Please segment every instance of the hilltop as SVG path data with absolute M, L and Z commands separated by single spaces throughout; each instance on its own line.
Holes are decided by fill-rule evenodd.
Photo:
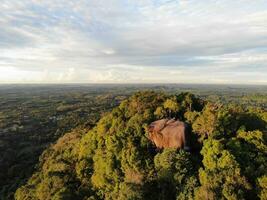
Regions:
M 158 92 L 146 91 L 148 92 L 138 92 L 129 98 L 121 102 L 119 106 L 103 116 L 93 129 L 77 128 L 66 134 L 44 152 L 41 157 L 37 169 L 28 182 L 17 190 L 15 196 L 17 200 L 27 199 L 54 200 L 65 199 L 115 199 L 123 200 L 130 199 L 206 199 L 266 199 L 267 189 L 267 152 L 266 135 L 267 113 L 264 109 L 254 108 L 244 108 L 237 105 L 228 104 L 224 105 L 204 101 L 190 93 L 183 93 L 171 95 Z M 148 126 L 151 122 L 164 118 L 176 118 L 189 124 L 196 139 L 197 150 L 188 152 L 181 149 L 167 148 L 159 151 L 148 138 Z

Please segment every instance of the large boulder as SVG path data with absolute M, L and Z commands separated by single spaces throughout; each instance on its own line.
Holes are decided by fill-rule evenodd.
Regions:
M 149 133 L 149 138 L 157 147 L 158 148 L 182 148 L 186 150 L 190 150 L 190 138 L 189 134 L 190 134 L 189 128 L 187 124 L 181 121 L 173 119 L 162 119 L 153 122 L 149 125 L 148 129 Z

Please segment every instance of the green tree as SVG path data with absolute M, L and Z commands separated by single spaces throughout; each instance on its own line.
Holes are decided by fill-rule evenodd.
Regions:
M 194 195 L 194 189 L 198 186 L 198 182 L 195 171 L 197 171 L 192 160 L 192 155 L 182 150 L 178 151 L 175 149 L 164 149 L 162 153 L 156 155 L 154 159 L 155 167 L 157 171 L 158 177 L 158 182 L 160 191 L 158 191 L 159 199 L 182 199 L 186 200 L 193 199 Z
M 216 107 L 214 107 L 214 105 L 208 103 L 204 108 L 203 110 L 198 116 L 195 120 L 192 125 L 193 131 L 198 134 L 202 137 L 202 139 L 213 134 L 216 129 L 217 123 L 217 114 Z
M 201 185 L 196 191 L 196 199 L 203 200 L 223 199 L 234 200 L 246 199 L 246 193 L 252 188 L 248 182 L 245 177 L 241 174 L 241 170 L 239 165 L 235 158 L 229 151 L 225 149 L 224 140 L 207 139 L 204 143 L 201 153 L 203 156 L 203 165 L 204 167 L 199 170 L 199 177 Z
M 267 175 L 265 175 L 263 176 L 259 178 L 258 178 L 257 182 L 258 190 L 258 197 L 262 200 L 266 200 L 267 198 Z
M 170 117 L 175 117 L 176 113 L 178 113 L 180 109 L 180 107 L 176 100 L 173 98 L 169 99 L 168 99 L 164 102 L 163 107 L 166 109 L 169 116 Z

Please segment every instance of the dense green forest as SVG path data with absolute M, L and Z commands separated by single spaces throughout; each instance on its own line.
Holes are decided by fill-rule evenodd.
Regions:
M 266 105 L 267 97 L 265 88 L 254 88 L 222 86 L 162 85 L 119 85 L 103 86 L 73 85 L 71 86 L 34 86 L 20 87 L 8 86 L 0 89 L 0 149 L 2 156 L 0 160 L 1 169 L 0 174 L 1 199 L 12 199 L 15 191 L 15 199 L 175 199 L 267 199 L 267 175 L 266 171 L 267 159 L 266 128 L 267 120 Z M 147 125 L 156 119 L 174 117 L 188 123 L 197 139 L 195 143 L 196 147 L 194 151 L 187 152 L 183 150 L 171 149 L 158 150 L 148 138 Z M 140 90 L 154 90 L 143 92 L 136 92 Z

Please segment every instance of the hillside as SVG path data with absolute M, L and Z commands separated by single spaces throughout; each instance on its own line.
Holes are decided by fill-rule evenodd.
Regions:
M 66 133 L 76 127 L 93 127 L 103 113 L 109 111 L 113 108 L 118 105 L 120 101 L 126 97 L 117 92 L 113 94 L 109 93 L 107 89 L 100 90 L 96 87 L 90 88 L 86 87 L 82 88 L 77 86 L 68 87 L 42 86 L 10 86 L 8 87 L 0 86 L 0 150 L 1 154 L 0 159 L 0 200 L 13 199 L 14 193 L 19 186 L 25 183 L 35 170 L 35 166 L 39 161 L 39 157 L 45 149 Z
M 267 141 L 266 134 L 267 112 L 260 108 L 244 108 L 237 105 L 228 104 L 224 105 L 211 103 L 200 99 L 189 93 L 181 93 L 177 95 L 168 95 L 163 93 L 149 92 L 138 92 L 123 102 L 109 113 L 102 117 L 93 129 L 77 128 L 66 134 L 42 154 L 37 169 L 27 183 L 16 191 L 15 200 L 28 199 L 53 200 L 66 199 L 117 199 L 121 200 L 132 199 L 215 199 L 267 199 Z M 176 118 L 188 123 L 197 139 L 195 143 L 196 147 L 194 151 L 187 152 L 183 150 L 170 149 L 158 150 L 148 138 L 148 126 L 152 121 L 163 118 Z

